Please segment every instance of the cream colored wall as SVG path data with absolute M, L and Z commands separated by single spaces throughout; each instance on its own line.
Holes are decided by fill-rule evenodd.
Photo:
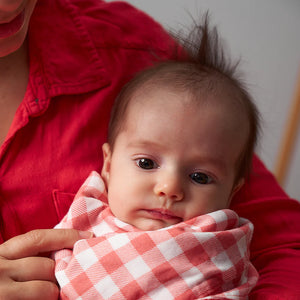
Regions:
M 190 13 L 196 20 L 200 13 L 208 9 L 211 14 L 211 23 L 218 25 L 221 35 L 227 41 L 232 57 L 242 57 L 241 69 L 245 72 L 250 91 L 254 97 L 262 115 L 263 122 L 262 126 L 263 130 L 257 152 L 270 170 L 274 170 L 275 162 L 289 107 L 295 89 L 296 77 L 300 68 L 300 0 L 294 0 L 212 0 L 129 0 L 127 1 L 147 12 L 167 28 L 180 28 L 190 23 Z M 290 196 L 300 200 L 300 129 L 299 127 L 298 140 L 287 179 L 285 189 Z

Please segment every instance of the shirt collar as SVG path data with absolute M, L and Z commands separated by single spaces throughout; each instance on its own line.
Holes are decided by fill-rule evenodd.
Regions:
M 45 97 L 51 97 L 63 94 L 75 94 L 88 92 L 101 87 L 109 83 L 109 79 L 102 60 L 94 45 L 80 14 L 80 9 L 71 3 L 71 1 L 51 0 L 38 1 L 31 19 L 28 36 L 30 67 L 30 72 L 37 81 L 39 87 L 43 86 Z

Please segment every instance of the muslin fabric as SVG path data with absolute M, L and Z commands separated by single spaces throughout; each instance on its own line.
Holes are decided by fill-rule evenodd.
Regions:
M 112 214 L 107 204 L 107 197 L 104 184 L 99 174 L 93 171 L 77 193 L 68 213 L 56 228 L 72 228 L 93 231 L 95 238 L 77 241 L 72 250 L 66 249 L 55 252 L 53 256 L 56 261 L 55 271 L 57 280 L 61 288 L 61 299 L 68 299 L 217 299 L 247 299 L 247 295 L 257 282 L 258 274 L 249 260 L 249 245 L 252 237 L 253 229 L 252 223 L 245 219 L 239 218 L 235 212 L 228 209 L 220 210 L 207 214 L 155 231 L 142 231 L 131 225 L 121 221 Z

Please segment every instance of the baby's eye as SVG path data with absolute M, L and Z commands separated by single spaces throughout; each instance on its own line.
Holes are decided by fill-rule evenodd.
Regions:
M 155 162 L 153 160 L 145 158 L 140 158 L 142 159 L 138 159 L 136 162 L 138 166 L 139 167 L 143 169 L 149 170 L 157 167 Z
M 208 184 L 212 182 L 212 178 L 208 175 L 204 173 L 200 172 L 194 172 L 196 173 L 192 173 L 190 176 L 191 179 L 198 184 Z

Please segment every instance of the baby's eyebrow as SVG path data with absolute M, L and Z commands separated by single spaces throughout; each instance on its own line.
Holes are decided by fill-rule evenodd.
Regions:
M 207 169 L 208 172 L 210 168 L 211 170 L 218 171 L 219 175 L 225 176 L 228 174 L 229 168 L 228 162 L 226 160 L 222 155 L 221 153 L 211 153 L 205 150 L 201 149 L 194 149 L 191 154 L 186 158 L 189 162 L 194 164 L 196 168 L 202 169 Z
M 209 165 L 214 166 L 220 170 L 224 176 L 227 172 L 227 168 L 226 164 L 223 159 L 217 158 L 218 157 L 207 156 L 203 156 L 198 158 L 198 161 L 201 163 Z
M 158 142 L 150 140 L 144 139 L 139 139 L 137 140 L 132 140 L 126 145 L 130 148 L 138 148 L 151 147 L 149 146 L 156 148 L 164 148 L 162 144 Z

